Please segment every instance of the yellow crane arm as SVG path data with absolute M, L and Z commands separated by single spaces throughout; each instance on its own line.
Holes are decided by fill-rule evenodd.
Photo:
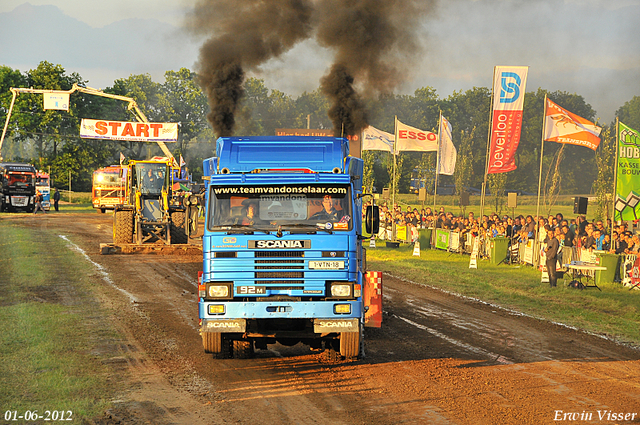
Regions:
M 81 87 L 74 83 L 71 89 L 67 91 L 26 88 L 9 88 L 13 95 L 12 99 L 0 140 L 0 161 L 2 161 L 2 147 L 16 98 L 19 93 L 31 93 L 42 94 L 46 93 L 69 94 L 76 92 L 80 92 L 97 96 L 124 101 L 128 103 L 128 110 L 132 112 L 138 121 L 147 123 L 148 120 L 133 98 L 107 93 L 97 89 L 88 87 Z M 164 154 L 172 162 L 172 166 L 178 166 L 178 163 L 169 150 L 164 142 L 160 141 L 156 141 Z

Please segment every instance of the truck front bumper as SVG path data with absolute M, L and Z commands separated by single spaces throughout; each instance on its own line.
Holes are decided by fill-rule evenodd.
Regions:
M 199 318 L 204 319 L 234 319 L 238 318 L 251 319 L 263 319 L 283 318 L 300 319 L 323 318 L 358 318 L 362 316 L 362 302 L 358 300 L 308 301 L 301 302 L 291 301 L 232 302 L 228 301 L 201 301 L 199 303 Z

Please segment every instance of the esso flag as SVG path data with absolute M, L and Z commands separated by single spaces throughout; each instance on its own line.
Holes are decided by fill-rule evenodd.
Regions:
M 422 130 L 406 125 L 397 120 L 396 127 L 396 151 L 438 151 L 438 138 L 436 133 Z
M 489 161 L 487 170 L 488 174 L 508 172 L 516 169 L 515 160 L 515 154 L 520 140 L 525 90 L 528 71 L 528 66 L 509 67 L 496 66 L 494 71 L 493 94 L 493 108 L 491 132 Z
M 85 138 L 147 142 L 176 142 L 178 137 L 178 123 L 156 123 L 126 122 L 103 120 L 82 119 L 80 130 L 80 137 Z

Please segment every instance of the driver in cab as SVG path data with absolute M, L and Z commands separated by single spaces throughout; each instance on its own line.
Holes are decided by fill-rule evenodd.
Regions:
M 322 200 L 322 209 L 311 216 L 311 220 L 316 220 L 325 222 L 334 221 L 338 221 L 340 218 L 340 211 L 336 210 L 333 204 L 333 198 L 329 195 L 325 195 Z

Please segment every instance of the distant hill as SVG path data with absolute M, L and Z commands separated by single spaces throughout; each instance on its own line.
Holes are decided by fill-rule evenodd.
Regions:
M 130 74 L 149 73 L 157 82 L 166 70 L 176 70 L 182 67 L 192 68 L 197 56 L 198 45 L 177 28 L 154 19 L 129 19 L 118 21 L 101 28 L 94 28 L 65 14 L 54 5 L 36 6 L 25 3 L 10 12 L 0 14 L 0 64 L 25 72 L 36 67 L 43 60 L 62 65 L 68 72 L 79 72 L 82 77 L 91 81 L 93 76 L 100 76 L 103 85 L 111 85 L 114 78 L 127 78 Z M 103 79 L 108 75 L 112 78 L 107 80 Z

